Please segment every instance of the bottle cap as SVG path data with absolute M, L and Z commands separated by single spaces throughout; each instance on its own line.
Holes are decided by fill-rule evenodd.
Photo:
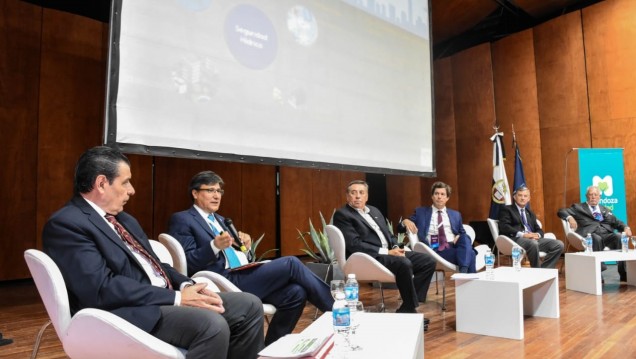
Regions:
M 350 279 L 355 279 L 356 277 L 355 273 L 351 273 L 346 276 Z

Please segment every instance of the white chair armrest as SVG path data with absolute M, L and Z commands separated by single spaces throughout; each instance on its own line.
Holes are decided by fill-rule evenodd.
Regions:
M 435 259 L 436 263 L 436 269 L 445 270 L 457 271 L 458 267 L 454 264 L 446 260 L 437 253 L 431 248 L 422 242 L 415 243 L 414 250 L 416 252 L 425 253 L 429 255 Z
M 192 276 L 193 279 L 198 278 L 204 278 L 210 281 L 216 285 L 221 291 L 226 292 L 240 292 L 242 291 L 226 278 L 219 274 L 211 271 L 199 271 Z
M 395 282 L 395 276 L 385 267 L 374 258 L 367 254 L 360 252 L 355 252 L 347 260 L 344 267 L 344 274 L 355 273 L 357 281 L 370 281 L 391 282 Z
M 67 336 L 64 341 L 64 350 L 71 358 L 132 358 L 185 358 L 185 350 L 173 346 L 153 336 L 118 316 L 109 312 L 92 308 L 87 308 L 78 312 L 72 319 L 67 332 Z

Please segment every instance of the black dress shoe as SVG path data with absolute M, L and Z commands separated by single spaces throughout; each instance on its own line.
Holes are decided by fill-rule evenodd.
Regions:
M 424 318 L 424 323 L 426 327 L 430 322 L 430 319 L 428 318 Z
M 627 282 L 626 274 L 620 274 L 620 282 Z

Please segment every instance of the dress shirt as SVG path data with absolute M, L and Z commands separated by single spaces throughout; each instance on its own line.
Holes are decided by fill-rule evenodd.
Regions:
M 440 225 L 437 220 L 438 218 L 438 212 L 441 211 L 442 219 L 442 227 L 445 233 L 446 239 L 449 244 L 454 243 L 455 236 L 452 231 L 450 223 L 450 219 L 447 213 L 446 207 L 439 209 L 432 205 L 432 211 L 431 220 L 428 233 L 426 238 L 430 244 L 431 242 L 430 236 L 439 234 Z
M 365 206 L 364 209 L 360 209 L 352 207 L 361 215 L 374 230 L 380 239 L 382 244 L 382 246 L 377 253 L 381 254 L 388 254 L 388 242 L 381 230 L 379 226 L 375 221 L 370 215 L 370 211 L 368 207 Z
M 160 274 L 156 273 L 151 264 L 145 257 L 135 251 L 122 239 L 122 241 L 141 265 L 150 280 L 151 284 L 159 287 L 166 288 L 167 284 L 164 279 Z M 107 213 L 93 202 L 85 198 L 83 199 L 93 208 L 115 233 L 120 239 L 121 237 L 112 224 L 105 217 Z M 175 301 L 174 305 L 179 306 L 181 301 L 181 294 L 179 291 L 175 291 Z M 181 290 L 186 286 L 192 283 L 183 283 L 180 287 Z

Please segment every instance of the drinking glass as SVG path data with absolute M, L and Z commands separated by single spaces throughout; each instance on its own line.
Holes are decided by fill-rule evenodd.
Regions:
M 331 294 L 335 301 L 336 297 L 336 292 L 340 292 L 344 293 L 344 288 L 345 284 L 344 280 L 332 280 L 330 283 L 331 290 Z
M 631 236 L 630 238 L 632 245 L 634 251 L 636 251 L 636 236 Z
M 351 326 L 350 337 L 350 349 L 354 351 L 363 349 L 359 344 L 358 338 L 356 332 L 360 324 L 361 317 L 364 315 L 364 307 L 361 301 L 349 303 L 350 313 Z

